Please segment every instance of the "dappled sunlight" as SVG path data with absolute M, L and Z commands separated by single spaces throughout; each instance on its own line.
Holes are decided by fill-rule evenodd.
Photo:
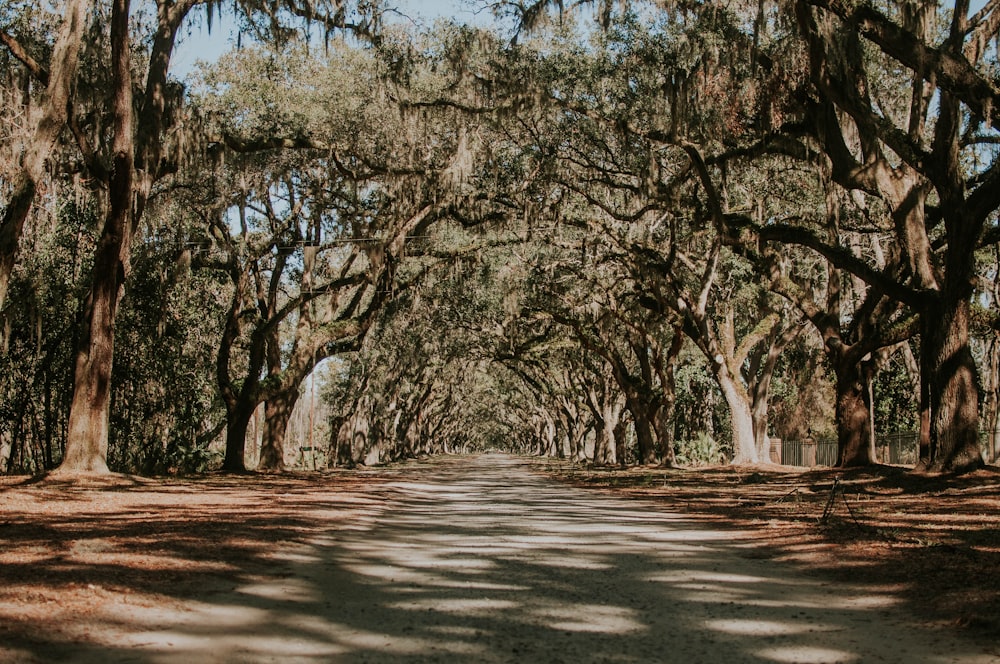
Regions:
M 817 627 L 804 623 L 795 624 L 788 622 L 781 622 L 758 619 L 726 619 L 724 620 L 709 620 L 705 622 L 705 626 L 713 630 L 730 634 L 756 637 L 781 636 L 816 631 Z M 821 626 L 818 631 L 830 631 L 836 628 L 828 626 Z
M 211 539 L 228 564 L 189 541 L 192 526 L 160 519 L 166 539 L 138 552 L 135 542 L 149 534 L 138 529 L 130 541 L 119 528 L 131 529 L 124 508 L 111 531 L 78 524 L 61 562 L 42 563 L 51 575 L 69 574 L 61 566 L 76 564 L 73 578 L 120 590 L 81 590 L 90 605 L 65 611 L 65 631 L 53 636 L 80 663 L 124 659 L 140 663 L 209 662 L 510 662 L 794 662 L 929 661 L 936 652 L 968 664 L 992 661 L 950 637 L 909 629 L 893 613 L 899 588 L 838 585 L 805 576 L 759 552 L 739 532 L 714 530 L 681 516 L 660 514 L 653 505 L 559 485 L 509 457 L 487 456 L 418 469 L 421 480 L 405 479 L 378 489 L 389 497 L 370 513 L 339 512 L 335 499 L 287 491 L 280 509 L 261 503 L 261 521 L 229 524 Z M 182 581 L 180 561 L 195 581 L 165 601 L 150 594 L 172 591 L 154 578 L 128 570 L 139 558 Z M 15 604 L 0 604 L 0 618 L 16 616 Z M 221 523 L 206 507 L 202 523 Z M 896 645 L 897 638 L 906 638 L 908 659 Z M 8 656 L 23 644 L 14 643 L 0 655 Z M 82 651 L 75 645 L 82 639 L 94 647 Z M 25 532 L 27 547 L 37 545 Z M 120 589 L 133 583 L 129 596 Z
M 693 587 L 702 588 L 706 586 L 696 584 L 718 584 L 723 588 L 731 585 L 764 583 L 773 580 L 762 577 L 712 571 L 694 571 L 681 569 L 649 578 L 653 581 L 659 581 L 669 583 L 677 583 L 679 587 Z
M 847 664 L 866 660 L 862 653 L 854 653 L 828 648 L 811 646 L 809 647 L 783 648 L 781 647 L 761 649 L 754 654 L 763 661 L 793 664 L 823 664 L 833 662 Z
M 794 598 L 768 599 L 743 599 L 745 605 L 772 609 L 785 608 L 860 611 L 869 611 L 894 607 L 900 604 L 899 598 L 893 595 L 893 590 L 885 589 L 886 594 L 849 596 L 831 592 L 813 595 L 797 593 Z
M 312 602 L 319 601 L 322 597 L 319 589 L 301 580 L 293 579 L 286 580 L 276 580 L 246 585 L 237 588 L 237 592 L 258 597 L 285 602 Z
M 565 569 L 597 571 L 609 571 L 614 569 L 614 564 L 607 560 L 594 557 L 578 556 L 560 558 L 542 558 L 534 561 L 536 565 Z M 516 560 L 516 556 L 510 559 Z
M 555 630 L 564 630 L 572 632 L 597 632 L 607 634 L 625 634 L 643 630 L 646 626 L 641 622 L 639 612 L 621 607 L 587 604 L 574 604 L 572 605 L 560 605 L 548 608 L 536 609 L 532 612 L 544 621 L 545 625 Z
M 411 611 L 423 611 L 447 613 L 461 615 L 489 617 L 503 611 L 516 609 L 521 606 L 519 602 L 508 600 L 495 600 L 486 598 L 444 599 L 429 597 L 423 600 L 391 603 L 388 607 Z

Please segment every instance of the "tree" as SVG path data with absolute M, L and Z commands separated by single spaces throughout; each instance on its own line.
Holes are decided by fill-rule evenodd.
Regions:
M 74 380 L 74 396 L 70 411 L 66 452 L 59 470 L 67 472 L 106 472 L 111 373 L 114 355 L 115 320 L 130 269 L 131 241 L 147 207 L 155 183 L 176 171 L 187 157 L 185 141 L 170 141 L 170 133 L 191 135 L 191 127 L 177 125 L 183 117 L 177 86 L 171 86 L 168 76 L 171 57 L 179 29 L 200 0 L 158 0 L 147 42 L 149 46 L 145 83 L 139 91 L 137 108 L 133 103 L 132 45 L 137 42 L 130 33 L 132 10 L 131 0 L 114 0 L 111 11 L 111 144 L 102 147 L 100 127 L 92 127 L 91 137 L 75 119 L 70 123 L 89 175 L 102 184 L 107 194 L 107 212 L 95 256 L 92 289 L 86 305 Z M 329 29 L 346 28 L 367 33 L 368 23 L 346 24 L 343 11 L 334 16 L 318 16 L 311 10 L 309 16 Z M 285 7 L 272 7 L 266 17 L 272 29 L 280 27 L 279 13 Z M 261 15 L 252 5 L 245 7 L 251 21 Z M 94 102 L 104 103 L 98 93 Z M 296 5 L 286 7 L 294 14 Z
M 15 58 L 21 61 L 32 77 L 47 87 L 33 132 L 20 159 L 20 169 L 13 181 L 13 189 L 6 203 L 0 223 L 0 312 L 5 308 L 11 274 L 15 263 L 20 239 L 39 185 L 45 174 L 46 162 L 53 151 L 65 126 L 69 110 L 73 105 L 72 91 L 75 83 L 81 48 L 91 12 L 91 2 L 87 0 L 66 0 L 62 22 L 47 67 L 37 61 L 13 34 L 0 27 L 0 39 Z
M 903 250 L 905 271 L 894 277 L 872 266 L 861 257 L 828 242 L 825 237 L 769 222 L 755 238 L 811 247 L 835 265 L 920 313 L 923 423 L 921 467 L 937 471 L 963 471 L 979 466 L 977 370 L 969 343 L 968 323 L 974 288 L 975 256 L 988 222 L 998 208 L 997 161 L 980 166 L 996 112 L 997 89 L 985 72 L 988 40 L 997 33 L 998 13 L 992 3 L 972 14 L 968 0 L 957 2 L 951 12 L 930 2 L 888 4 L 886 13 L 867 3 L 846 3 L 833 0 L 800 0 L 789 6 L 760 4 L 750 31 L 752 43 L 733 32 L 734 42 L 748 48 L 729 50 L 755 72 L 761 85 L 750 91 L 757 95 L 775 81 L 778 102 L 768 99 L 756 121 L 757 130 L 779 128 L 781 137 L 809 138 L 796 149 L 799 154 L 815 154 L 815 147 L 829 163 L 833 180 L 849 191 L 876 197 L 888 205 L 890 227 Z M 786 34 L 784 60 L 767 56 L 767 41 L 789 24 L 791 8 L 800 34 Z M 537 25 L 551 2 L 529 4 L 519 15 L 526 28 Z M 708 3 L 700 10 L 681 13 L 716 22 L 728 12 L 716 3 Z M 907 90 L 888 85 L 888 73 L 901 68 L 908 72 Z M 798 73 L 801 61 L 809 64 L 809 88 L 802 87 Z M 797 37 L 802 37 L 807 59 L 792 59 Z M 667 138 L 675 139 L 684 119 L 668 121 Z M 684 87 L 670 105 L 676 116 L 677 103 L 692 90 Z M 949 27 L 936 34 L 936 18 Z
M 996 161 L 985 168 L 966 168 L 965 163 L 975 164 L 979 138 L 976 132 L 992 121 L 991 105 L 998 93 L 979 68 L 983 66 L 984 40 L 997 32 L 992 6 L 971 17 L 967 0 L 955 3 L 945 34 L 935 35 L 936 5 L 929 3 L 891 7 L 896 20 L 871 7 L 805 0 L 796 4 L 796 16 L 809 48 L 811 82 L 821 99 L 809 112 L 825 156 L 830 159 L 834 180 L 849 190 L 866 192 L 883 200 L 890 209 L 893 231 L 905 258 L 906 282 L 850 262 L 827 245 L 815 246 L 830 259 L 912 307 L 921 317 L 922 402 L 927 424 L 921 447 L 921 467 L 935 471 L 966 471 L 982 464 L 978 438 L 978 372 L 969 343 L 969 324 L 977 251 L 987 221 L 1000 204 L 1000 194 L 993 183 L 1000 169 Z M 868 86 L 881 69 L 896 66 L 908 72 L 910 91 L 908 99 L 889 99 L 889 93 Z M 863 55 L 862 38 L 877 48 L 880 53 Z M 898 100 L 899 112 L 887 114 L 881 109 Z M 933 196 L 940 207 L 929 208 Z

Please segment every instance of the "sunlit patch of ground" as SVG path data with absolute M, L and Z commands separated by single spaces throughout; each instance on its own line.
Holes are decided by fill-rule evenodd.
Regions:
M 678 635 L 662 627 L 665 598 L 682 608 L 678 618 L 705 637 L 689 644 L 695 661 L 710 661 L 719 644 L 749 662 L 864 661 L 848 633 L 874 617 L 902 611 L 945 632 L 995 635 L 1000 608 L 997 577 L 1000 475 L 993 469 L 956 479 L 916 479 L 894 468 L 846 472 L 717 468 L 698 471 L 639 469 L 626 471 L 586 470 L 568 463 L 506 459 L 498 469 L 466 459 L 444 459 L 371 470 L 284 476 L 214 476 L 191 480 L 119 478 L 37 481 L 0 480 L 0 662 L 377 661 L 530 661 L 542 641 L 555 661 L 584 661 L 599 654 L 608 661 L 662 661 L 663 642 Z M 1000 652 L 987 643 L 962 661 L 989 661 Z M 811 570 L 813 581 L 781 573 L 784 562 Z M 643 498 L 631 511 L 602 493 Z M 585 492 L 536 476 L 540 470 L 589 489 Z M 831 490 L 838 476 L 845 490 L 830 503 Z M 850 583 L 850 593 L 833 592 L 840 583 Z M 619 642 L 638 649 L 617 653 Z
M 853 470 L 723 467 L 687 470 L 653 468 L 595 469 L 563 462 L 538 460 L 535 465 L 576 485 L 659 501 L 666 509 L 697 515 L 732 525 L 766 545 L 776 559 L 792 561 L 838 580 L 900 586 L 912 612 L 923 622 L 952 626 L 987 636 L 1000 632 L 1000 576 L 991 571 L 1000 568 L 1000 468 L 991 467 L 957 477 L 928 477 L 909 473 L 907 469 L 887 466 Z
M 267 578 L 277 559 L 299 555 L 294 545 L 335 523 L 355 528 L 370 524 L 380 508 L 378 485 L 381 480 L 368 474 L 328 474 L 323 476 L 221 476 L 187 480 L 131 478 L 125 476 L 65 478 L 37 481 L 24 478 L 3 478 L 0 482 L 0 661 L 16 662 L 60 660 L 71 656 L 81 644 L 117 646 L 126 633 L 141 629 L 169 641 L 155 629 L 193 598 L 228 592 L 245 583 L 251 592 L 268 593 L 267 583 L 253 587 L 255 576 Z M 86 656 L 84 649 L 71 659 Z

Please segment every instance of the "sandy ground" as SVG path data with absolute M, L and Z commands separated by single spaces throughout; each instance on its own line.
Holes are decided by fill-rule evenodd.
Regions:
M 5 661 L 144 662 L 796 662 L 1000 662 L 1000 650 L 990 651 L 952 631 L 927 629 L 901 608 L 896 585 L 853 587 L 819 578 L 775 561 L 751 540 L 682 515 L 666 513 L 653 502 L 630 500 L 570 486 L 535 472 L 524 461 L 497 455 L 423 463 L 342 489 L 336 479 L 307 490 L 300 483 L 262 480 L 260 492 L 207 483 L 201 493 L 179 484 L 183 502 L 162 487 L 122 486 L 79 488 L 32 486 L 4 490 L 0 526 L 5 550 L 21 552 L 17 560 L 0 559 L 7 571 L 0 599 L 0 659 Z M 41 503 L 59 498 L 49 522 L 30 518 Z M 133 523 L 159 523 L 154 536 Z

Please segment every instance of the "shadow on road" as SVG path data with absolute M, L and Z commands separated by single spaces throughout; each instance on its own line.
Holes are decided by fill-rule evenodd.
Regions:
M 915 629 L 896 608 L 892 589 L 851 588 L 807 577 L 777 562 L 733 532 L 708 529 L 681 516 L 659 513 L 652 504 L 618 499 L 562 485 L 532 473 L 517 460 L 499 455 L 428 463 L 382 487 L 378 508 L 347 516 L 334 500 L 325 506 L 289 490 L 278 498 L 284 519 L 276 521 L 273 503 L 266 521 L 256 522 L 253 499 L 231 514 L 233 532 L 243 532 L 254 544 L 222 556 L 229 568 L 213 567 L 211 551 L 199 554 L 200 532 L 167 531 L 164 557 L 192 561 L 190 571 L 165 569 L 164 574 L 178 574 L 178 592 L 154 578 L 127 578 L 126 583 L 171 596 L 171 604 L 108 602 L 88 616 L 66 616 L 87 623 L 89 637 L 47 638 L 20 632 L 11 655 L 43 660 L 159 662 L 804 662 L 984 662 L 997 660 L 954 637 Z M 113 583 L 114 563 L 107 569 L 61 568 L 54 562 L 37 561 L 22 571 L 72 576 L 76 583 Z M 203 517 L 186 523 L 211 531 L 212 508 L 199 507 Z M 101 540 L 133 541 L 107 524 Z M 179 581 L 185 572 L 202 581 L 192 586 Z

